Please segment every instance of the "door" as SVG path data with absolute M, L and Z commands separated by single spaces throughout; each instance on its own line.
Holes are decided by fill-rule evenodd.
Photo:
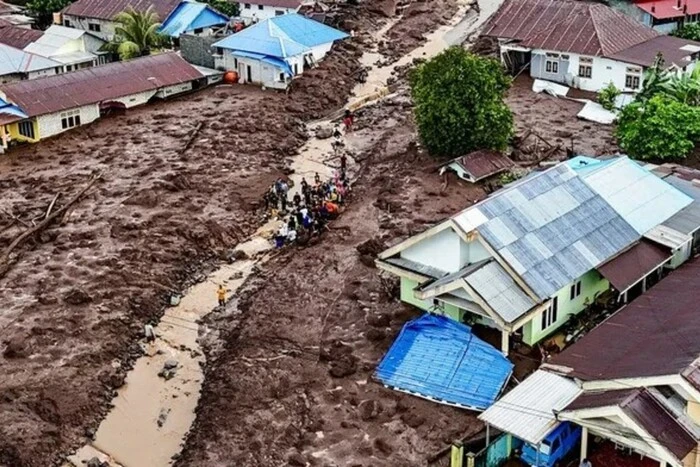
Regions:
M 248 82 L 252 82 L 252 68 L 250 65 L 246 65 L 246 81 Z

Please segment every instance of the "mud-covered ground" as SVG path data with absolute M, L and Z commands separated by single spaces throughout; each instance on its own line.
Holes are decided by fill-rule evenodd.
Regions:
M 352 43 L 337 50 L 319 68 L 303 76 L 289 95 L 240 86 L 219 86 L 170 101 L 141 107 L 36 145 L 18 148 L 0 159 L 0 250 L 4 250 L 21 232 L 40 221 L 56 194 L 55 211 L 98 173 L 102 178 L 61 218 L 29 242 L 14 250 L 9 271 L 0 278 L 0 375 L 0 466 L 46 466 L 85 439 L 86 432 L 95 428 L 115 387 L 121 386 L 128 364 L 140 351 L 136 341 L 144 323 L 160 314 L 167 298 L 201 274 L 201 267 L 220 257 L 258 226 L 257 210 L 262 193 L 284 169 L 287 160 L 307 138 L 302 119 L 335 107 L 356 83 L 349 72 L 358 66 Z M 183 151 L 191 134 L 195 136 L 188 150 Z

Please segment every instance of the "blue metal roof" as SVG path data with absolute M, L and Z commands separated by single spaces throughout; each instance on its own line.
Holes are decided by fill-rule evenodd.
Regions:
M 269 64 L 278 68 L 285 72 L 289 76 L 293 76 L 293 72 L 290 65 L 285 61 L 281 59 L 274 57 L 269 57 L 265 55 L 252 52 L 238 51 L 230 52 L 237 56 L 251 58 L 256 59 Z
M 207 4 L 191 1 L 183 1 L 165 20 L 159 30 L 163 34 L 173 37 L 178 37 L 184 33 L 190 31 L 200 28 L 206 28 L 224 25 L 228 23 L 229 18 L 213 9 Z
M 0 114 L 7 114 L 16 116 L 22 118 L 29 118 L 27 114 L 19 107 L 8 102 L 0 98 Z
M 288 14 L 279 16 L 262 21 L 241 31 L 213 44 L 213 46 L 225 49 L 257 53 L 271 57 L 286 58 L 310 52 L 312 47 L 329 43 L 349 36 L 345 33 L 297 14 Z
M 473 335 L 471 328 L 448 318 L 429 314 L 420 317 L 406 324 L 377 368 L 375 375 L 384 385 L 444 404 L 475 410 L 484 410 L 494 403 L 512 374 L 513 364 L 497 349 Z

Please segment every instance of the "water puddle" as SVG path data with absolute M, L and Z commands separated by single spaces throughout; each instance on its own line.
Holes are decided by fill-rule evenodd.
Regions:
M 250 239 L 236 247 L 250 258 L 223 265 L 202 282 L 191 287 L 176 306 L 169 307 L 156 327 L 157 339 L 146 347 L 144 355 L 138 359 L 112 402 L 113 407 L 100 425 L 93 442 L 81 448 L 65 465 L 82 467 L 87 461 L 95 457 L 115 467 L 166 467 L 172 463 L 172 457 L 180 452 L 184 438 L 193 423 L 204 376 L 202 370 L 205 358 L 197 340 L 200 320 L 217 307 L 217 287 L 222 283 L 229 290 L 228 295 L 233 297 L 252 272 L 254 265 L 263 263 L 270 257 L 264 254 L 273 248 L 269 239 L 280 223 L 271 221 L 261 227 Z M 464 24 L 468 6 L 462 5 L 451 25 L 445 26 L 430 34 L 427 43 L 388 67 L 375 67 L 374 63 L 383 59 L 377 52 L 364 53 L 362 63 L 374 66 L 369 72 L 367 82 L 357 85 L 347 106 L 354 108 L 379 99 L 386 94 L 387 82 L 395 68 L 411 63 L 415 57 L 430 58 L 457 40 L 454 31 Z M 290 177 L 294 183 L 291 194 L 296 193 L 304 176 L 310 183 L 317 172 L 324 179 L 332 176 L 334 167 L 340 164 L 333 161 L 332 138 L 320 140 L 312 136 L 301 149 L 291 165 L 295 172 Z M 159 376 L 162 370 L 176 363 L 170 380 Z M 322 120 L 313 125 L 331 125 L 331 120 Z M 382 35 L 392 26 L 391 22 L 376 35 Z

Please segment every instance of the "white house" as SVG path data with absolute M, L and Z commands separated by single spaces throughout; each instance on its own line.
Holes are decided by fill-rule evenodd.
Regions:
M 43 35 L 23 49 L 27 52 L 47 58 L 62 64 L 64 73 L 107 63 L 109 57 L 109 53 L 99 52 L 106 41 L 85 31 L 57 25 L 53 25 L 45 31 Z
M 557 82 L 588 91 L 597 92 L 611 83 L 621 90 L 627 92 L 635 92 L 641 88 L 644 69 L 654 65 L 658 55 L 663 56 L 666 67 L 681 72 L 688 72 L 694 69 L 700 48 L 700 43 L 668 36 L 662 36 L 650 27 L 645 26 L 626 15 L 603 4 L 562 0 L 507 0 L 484 29 L 484 36 L 497 38 L 500 45 L 501 59 L 508 68 L 514 71 L 529 68 L 531 77 Z
M 54 75 L 62 72 L 62 67 L 60 63 L 40 56 L 35 55 L 13 47 L 0 43 L 0 57 L 4 57 L 0 60 L 0 84 L 9 83 L 24 80 L 30 80 L 41 77 Z
M 303 0 L 245 0 L 238 2 L 239 6 L 239 15 L 244 21 L 246 25 L 272 18 L 276 16 L 293 13 L 297 13 L 303 4 Z
M 285 89 L 292 78 L 321 60 L 330 50 L 334 42 L 349 37 L 345 33 L 298 14 L 288 14 L 274 17 L 260 22 L 213 44 L 216 49 L 215 64 L 217 69 L 226 71 L 233 70 L 238 72 L 241 82 L 260 84 L 269 88 Z

